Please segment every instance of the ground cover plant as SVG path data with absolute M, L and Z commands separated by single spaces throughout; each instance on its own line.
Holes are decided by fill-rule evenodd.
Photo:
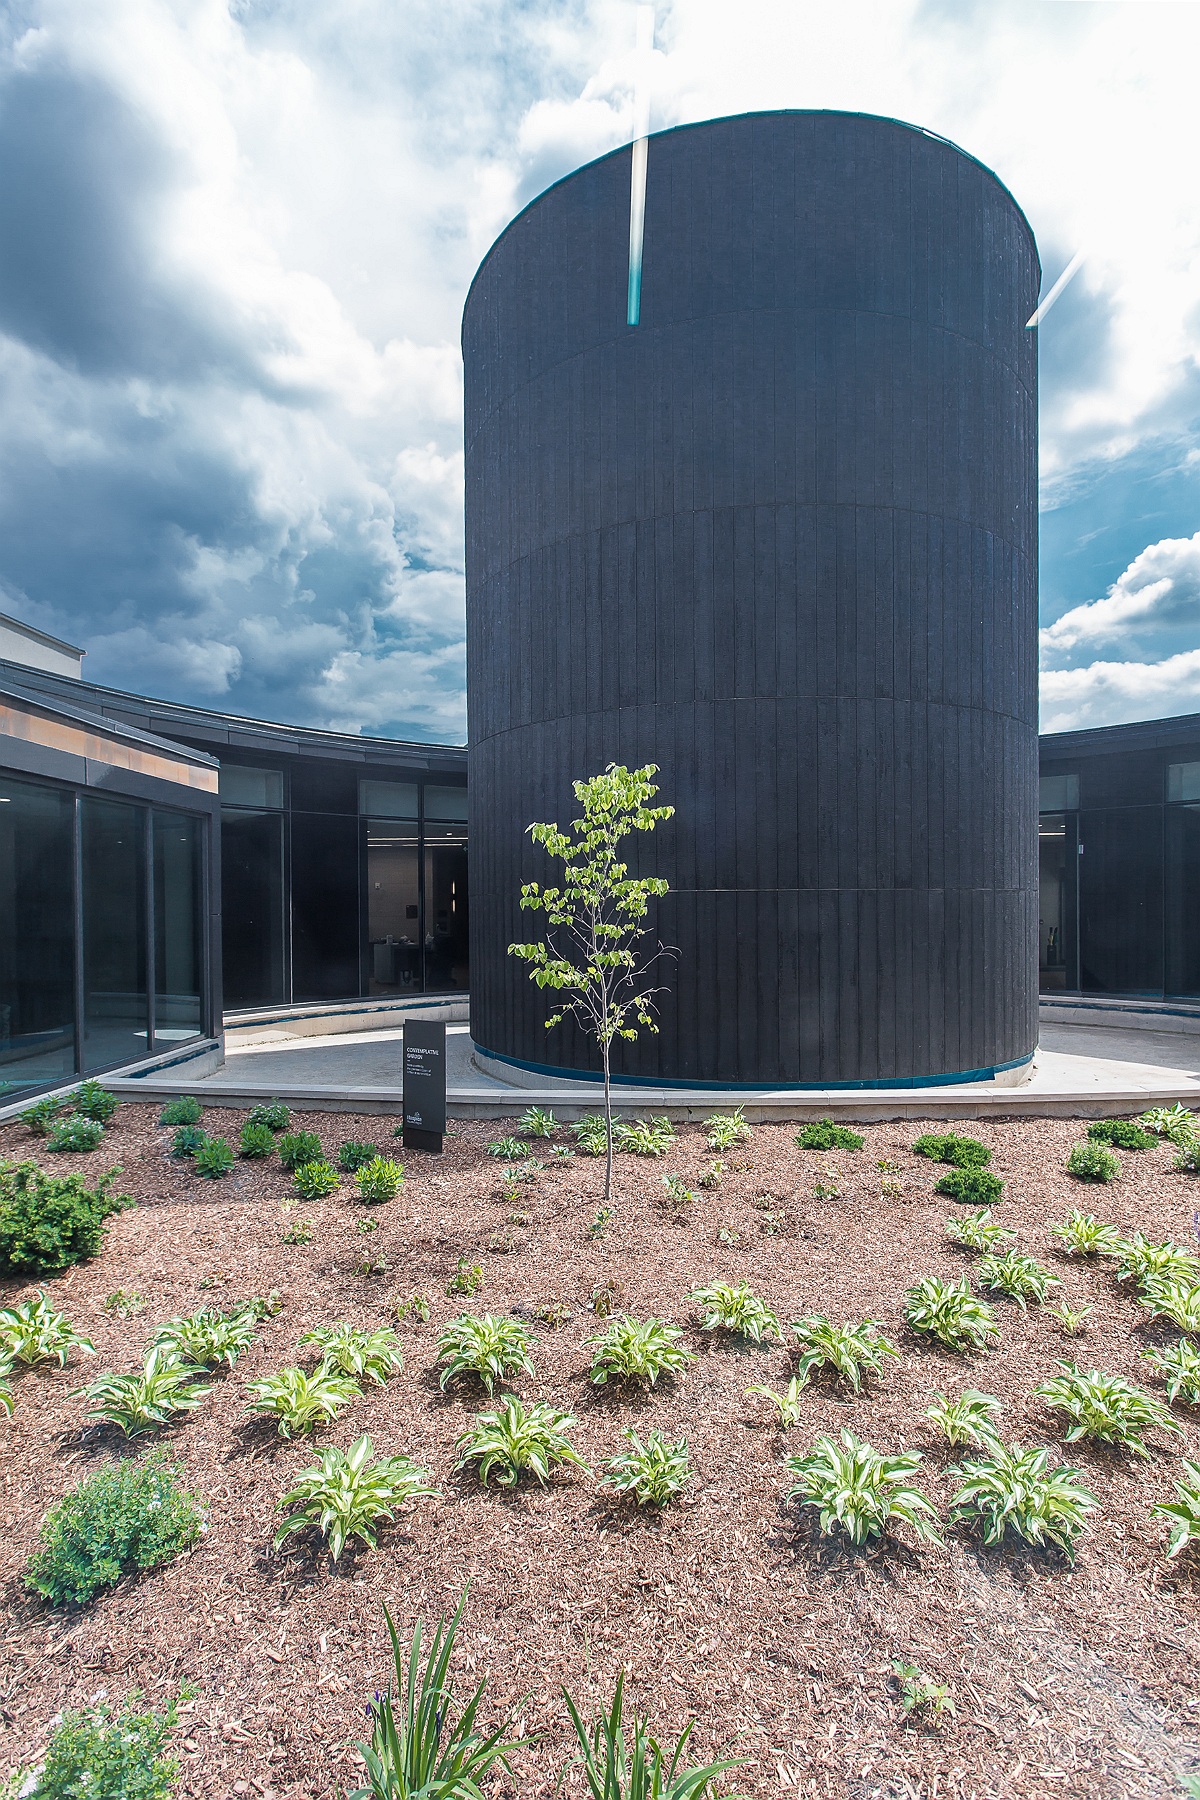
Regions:
M 967 1276 L 963 1276 L 957 1284 L 943 1282 L 937 1277 L 924 1277 L 909 1290 L 905 1310 L 905 1320 L 913 1330 L 932 1337 L 949 1349 L 964 1351 L 985 1348 L 999 1332 L 992 1307 L 972 1293 Z
M 340 1179 L 338 1170 L 323 1158 L 300 1164 L 293 1173 L 293 1188 L 302 1199 L 311 1200 L 323 1198 L 337 1191 Z
M 157 1118 L 159 1125 L 165 1127 L 175 1127 L 183 1125 L 198 1125 L 202 1119 L 202 1108 L 200 1102 L 193 1096 L 182 1096 L 164 1103 Z
M 992 1443 L 996 1436 L 995 1420 L 1002 1407 L 997 1397 L 972 1389 L 965 1389 L 955 1400 L 942 1393 L 935 1394 L 925 1415 L 940 1431 L 949 1445 L 953 1447 L 963 1444 L 980 1446 Z
M 180 1159 L 191 1159 L 208 1142 L 208 1134 L 201 1126 L 186 1124 L 177 1128 L 173 1136 L 171 1155 Z
M 46 1137 L 54 1120 L 63 1112 L 65 1103 L 62 1098 L 55 1096 L 47 1096 L 34 1103 L 18 1115 L 21 1123 L 35 1136 Z
M 285 1131 L 277 1137 L 276 1144 L 282 1166 L 290 1174 L 306 1163 L 323 1160 L 323 1150 L 319 1136 L 313 1131 L 304 1130 L 296 1132 Z
M 1200 1405 L 1200 1348 L 1184 1336 L 1173 1346 L 1143 1350 L 1142 1357 L 1166 1382 L 1169 1402 L 1174 1403 L 1180 1398 L 1191 1404 Z
M 358 1382 L 367 1381 L 380 1386 L 403 1367 L 403 1353 L 397 1334 L 389 1326 L 370 1329 L 356 1328 L 344 1321 L 334 1325 L 316 1327 L 302 1334 L 299 1341 L 301 1347 L 312 1345 L 324 1367 L 352 1377 Z
M 867 1319 L 857 1324 L 834 1325 L 825 1315 L 809 1315 L 790 1323 L 789 1330 L 794 1340 L 793 1348 L 797 1358 L 796 1374 L 803 1386 L 814 1373 L 830 1373 L 858 1394 L 864 1376 L 881 1376 L 886 1359 L 896 1359 L 899 1353 L 894 1344 L 880 1333 L 880 1321 Z
M 370 1162 L 379 1156 L 378 1147 L 372 1142 L 351 1140 L 342 1143 L 339 1147 L 337 1157 L 338 1165 L 344 1172 L 355 1173 L 365 1164 Z
M 103 1125 L 107 1125 L 116 1111 L 119 1104 L 118 1097 L 93 1078 L 83 1082 L 66 1097 L 77 1115 L 91 1119 Z
M 202 1308 L 190 1315 L 172 1318 L 159 1328 L 155 1335 L 154 1343 L 174 1351 L 180 1361 L 206 1368 L 223 1364 L 229 1369 L 255 1343 L 258 1316 L 253 1306 L 247 1305 L 226 1313 L 215 1307 Z
M 192 1157 L 193 1168 L 197 1176 L 211 1180 L 222 1179 L 235 1167 L 235 1155 L 231 1145 L 222 1137 L 206 1137 L 203 1143 L 197 1146 Z
M 1134 1280 L 1144 1289 L 1149 1281 L 1193 1283 L 1200 1280 L 1200 1262 L 1195 1255 L 1170 1241 L 1154 1242 L 1138 1231 L 1131 1240 L 1122 1240 L 1120 1247 L 1120 1261 L 1117 1271 L 1117 1281 Z
M 615 1147 L 619 1150 L 642 1156 L 657 1157 L 665 1155 L 675 1142 L 674 1130 L 668 1117 L 650 1118 L 651 1119 L 616 1120 L 613 1127 Z
M 534 1368 L 530 1355 L 534 1340 L 524 1323 L 512 1318 L 498 1318 L 488 1314 L 479 1316 L 464 1314 L 450 1323 L 438 1337 L 437 1358 L 445 1365 L 439 1378 L 443 1389 L 453 1380 L 465 1376 L 475 1377 L 490 1395 L 498 1384 L 519 1373 L 534 1374 Z
M 558 1127 L 553 1111 L 535 1106 L 531 1106 L 520 1116 L 519 1129 L 523 1135 L 548 1140 L 552 1139 Z
M 198 1539 L 203 1519 L 195 1498 L 177 1484 L 175 1471 L 158 1451 L 139 1461 L 127 1460 L 105 1465 L 73 1488 L 49 1509 L 41 1525 L 38 1544 L 24 1571 L 25 1583 L 52 1604 L 81 1606 L 131 1572 L 151 1570 L 172 1559 Z
M 156 1343 L 147 1353 L 143 1367 L 135 1373 L 106 1372 L 77 1393 L 89 1402 L 88 1423 L 112 1425 L 128 1438 L 167 1426 L 197 1408 L 210 1392 L 201 1368 L 181 1360 L 175 1345 Z
M 795 1142 L 800 1148 L 822 1150 L 841 1149 L 858 1150 L 862 1148 L 865 1140 L 862 1135 L 847 1127 L 836 1124 L 827 1117 L 805 1124 L 795 1136 Z
M 1165 1520 L 1169 1529 L 1167 1556 L 1172 1559 L 1194 1546 L 1200 1545 L 1200 1463 L 1184 1459 L 1182 1466 L 1186 1479 L 1175 1483 L 1175 1500 L 1156 1504 L 1151 1509 L 1154 1516 Z
M 1067 1171 L 1079 1180 L 1103 1183 L 1112 1182 L 1120 1173 L 1120 1161 L 1100 1143 L 1088 1142 L 1073 1146 L 1067 1160 Z
M 1003 1181 L 990 1171 L 973 1164 L 965 1167 L 953 1167 L 935 1183 L 936 1191 L 952 1198 L 962 1204 L 989 1208 L 1003 1198 Z
M 167 1753 L 168 1739 L 179 1719 L 173 1705 L 163 1713 L 139 1709 L 137 1695 L 116 1710 L 103 1704 L 64 1714 L 56 1725 L 39 1769 L 15 1786 L 15 1794 L 40 1800 L 126 1800 L 168 1800 L 177 1793 L 178 1759 Z
M 680 1342 L 682 1333 L 661 1319 L 638 1320 L 626 1314 L 611 1319 L 603 1332 L 586 1340 L 584 1347 L 592 1351 L 590 1378 L 593 1385 L 602 1386 L 609 1382 L 643 1384 L 652 1388 L 662 1375 L 680 1376 L 697 1357 Z
M 701 1309 L 700 1329 L 707 1332 L 718 1331 L 745 1338 L 757 1343 L 767 1337 L 784 1338 L 777 1313 L 752 1291 L 745 1281 L 735 1284 L 717 1280 L 693 1291 L 689 1298 Z
M 1149 1454 L 1144 1441 L 1146 1432 L 1156 1429 L 1169 1434 L 1180 1434 L 1181 1428 L 1162 1403 L 1118 1376 L 1111 1376 L 1096 1370 L 1082 1372 L 1073 1363 L 1059 1362 L 1060 1374 L 1039 1385 L 1034 1392 L 1052 1409 L 1065 1412 L 1071 1422 L 1065 1438 L 1069 1443 L 1086 1438 L 1097 1439 L 1130 1450 L 1143 1458 Z
M 46 1147 L 50 1152 L 82 1154 L 88 1153 L 99 1147 L 104 1137 L 104 1126 L 101 1121 L 79 1114 L 72 1114 L 53 1123 L 46 1137 Z
M 806 1455 L 789 1457 L 786 1466 L 794 1482 L 786 1491 L 785 1499 L 817 1511 L 821 1532 L 830 1534 L 841 1531 L 853 1545 L 862 1545 L 880 1536 L 894 1521 L 908 1524 L 920 1540 L 940 1543 L 933 1507 L 910 1483 L 922 1459 L 919 1452 L 883 1455 L 844 1428 L 838 1441 L 822 1436 Z
M 1170 1107 L 1150 1109 L 1139 1117 L 1137 1124 L 1152 1134 L 1177 1143 L 1189 1141 L 1194 1135 L 1200 1120 L 1179 1102 Z
M 1087 1127 L 1087 1138 L 1093 1142 L 1128 1150 L 1142 1150 L 1152 1147 L 1156 1140 L 1155 1134 L 1149 1132 L 1133 1121 L 1122 1119 L 1092 1121 Z
M 651 1430 L 644 1445 L 633 1429 L 626 1429 L 628 1449 L 606 1463 L 601 1484 L 618 1495 L 631 1497 L 641 1506 L 663 1506 L 683 1492 L 691 1477 L 686 1438 L 669 1444 L 658 1430 Z
M 1122 1241 L 1115 1227 L 1077 1209 L 1072 1209 L 1063 1222 L 1051 1224 L 1050 1229 L 1069 1256 L 1091 1257 L 1101 1254 L 1118 1255 L 1122 1248 Z
M 948 1686 L 934 1682 L 919 1665 L 903 1659 L 894 1659 L 892 1665 L 900 1691 L 901 1707 L 905 1717 L 916 1716 L 936 1718 L 944 1714 L 956 1715 L 956 1707 Z
M 740 1105 L 732 1113 L 714 1115 L 704 1122 L 706 1145 L 710 1152 L 717 1153 L 726 1152 L 751 1139 L 752 1134 L 750 1126 L 744 1117 L 743 1109 Z
M 982 1168 L 991 1162 L 992 1151 L 978 1140 L 952 1132 L 944 1134 L 924 1133 L 914 1141 L 913 1150 L 917 1153 L 934 1160 L 962 1168 Z
M 404 1179 L 403 1167 L 392 1160 L 376 1156 L 359 1165 L 356 1175 L 357 1198 L 366 1205 L 376 1205 L 383 1204 L 395 1199 Z
M 356 1440 L 348 1453 L 332 1446 L 323 1450 L 319 1463 L 301 1472 L 293 1488 L 277 1503 L 289 1516 L 275 1533 L 274 1544 L 277 1549 L 294 1533 L 313 1526 L 328 1543 L 331 1559 L 336 1565 L 349 1541 L 357 1538 L 374 1550 L 379 1520 L 392 1520 L 399 1506 L 419 1498 L 438 1498 L 438 1491 L 429 1485 L 429 1474 L 401 1455 L 372 1459 L 372 1442 L 365 1433 Z
M 246 1117 L 246 1124 L 264 1125 L 274 1133 L 278 1134 L 287 1132 L 291 1122 L 291 1111 L 281 1100 L 275 1099 L 268 1103 L 262 1103 L 251 1108 Z
M 1183 1332 L 1200 1332 L 1200 1283 L 1177 1279 L 1166 1276 L 1150 1275 L 1143 1280 L 1139 1301 L 1154 1317 L 1166 1319 Z
M 242 1126 L 239 1138 L 239 1155 L 246 1160 L 260 1160 L 274 1156 L 276 1146 L 275 1135 L 268 1125 L 248 1122 Z
M 947 1471 L 959 1484 L 951 1504 L 951 1520 L 977 1528 L 986 1544 L 999 1544 L 1009 1532 L 1036 1546 L 1051 1542 L 1070 1556 L 1079 1533 L 1086 1528 L 1088 1514 L 1098 1506 L 1095 1498 L 1078 1480 L 1078 1470 L 1062 1465 L 1050 1466 L 1051 1452 L 1045 1447 L 1005 1446 L 993 1438 L 978 1457 L 969 1459 Z

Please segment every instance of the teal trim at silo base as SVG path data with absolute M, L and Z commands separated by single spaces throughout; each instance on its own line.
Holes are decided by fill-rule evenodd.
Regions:
M 918 1077 L 805 1083 L 730 1082 L 612 1074 L 609 1083 L 614 1087 L 740 1092 L 805 1093 L 831 1091 L 895 1091 L 932 1088 L 986 1082 L 1001 1074 L 1030 1065 L 1034 1057 L 1028 1055 L 987 1068 Z M 480 1054 L 495 1061 L 556 1080 L 586 1082 L 602 1087 L 603 1073 L 529 1061 L 503 1054 L 473 1040 Z

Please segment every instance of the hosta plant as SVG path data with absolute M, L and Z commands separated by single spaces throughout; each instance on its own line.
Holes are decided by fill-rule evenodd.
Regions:
M 1187 1338 L 1182 1336 L 1175 1345 L 1161 1349 L 1154 1348 L 1141 1351 L 1142 1358 L 1162 1376 L 1166 1383 L 1169 1401 L 1173 1403 L 1181 1397 L 1189 1403 L 1200 1405 L 1200 1349 Z
M 1120 1174 L 1120 1164 L 1115 1155 L 1101 1144 L 1088 1142 L 1073 1146 L 1068 1156 L 1066 1167 L 1068 1173 L 1080 1180 L 1104 1183 L 1109 1183 Z
M 534 1370 L 529 1353 L 535 1341 L 525 1325 L 515 1318 L 464 1314 L 454 1320 L 440 1333 L 438 1341 L 438 1360 L 445 1364 L 440 1379 L 442 1389 L 458 1377 L 474 1377 L 491 1395 L 496 1386 L 518 1373 L 532 1374 Z
M 1122 1119 L 1092 1121 L 1087 1128 L 1087 1138 L 1093 1142 L 1128 1150 L 1143 1150 L 1152 1146 L 1156 1137 L 1133 1121 Z
M 53 1152 L 86 1153 L 94 1150 L 103 1142 L 104 1128 L 102 1121 L 79 1114 L 74 1114 L 55 1123 L 49 1131 L 46 1142 L 47 1149 Z
M 1003 1198 L 1003 1180 L 987 1169 L 973 1165 L 965 1167 L 953 1167 L 935 1182 L 936 1192 L 952 1197 L 958 1203 L 988 1208 Z
M 1051 1288 L 1060 1285 L 1058 1277 L 1034 1258 L 1020 1254 L 1013 1248 L 1002 1254 L 984 1254 L 976 1266 L 977 1278 L 983 1287 L 1012 1299 L 1024 1310 L 1031 1299 L 1041 1305 Z
M 438 1491 L 429 1486 L 429 1474 L 402 1455 L 372 1459 L 371 1439 L 364 1434 L 357 1439 L 348 1453 L 333 1447 L 324 1449 L 319 1463 L 301 1472 L 294 1487 L 278 1502 L 278 1510 L 291 1513 L 275 1534 L 274 1545 L 278 1549 L 290 1535 L 313 1525 L 328 1542 L 332 1562 L 337 1563 L 348 1541 L 358 1538 L 374 1549 L 378 1521 L 393 1518 L 398 1507 L 417 1498 L 438 1498 Z
M 248 1160 L 262 1160 L 273 1156 L 276 1148 L 275 1135 L 266 1124 L 247 1122 L 242 1126 L 239 1138 L 239 1155 Z
M 173 1157 L 180 1159 L 193 1158 L 208 1140 L 208 1135 L 201 1125 L 188 1125 L 179 1126 L 174 1132 L 171 1153 Z
M 1167 1319 L 1182 1332 L 1200 1332 L 1200 1283 L 1155 1276 L 1145 1278 L 1139 1298 L 1141 1305 L 1148 1309 L 1153 1316 Z
M 832 1149 L 860 1150 L 863 1146 L 864 1137 L 847 1127 L 836 1124 L 828 1118 L 822 1118 L 804 1125 L 794 1138 L 796 1145 L 801 1148 L 825 1151 Z
M 933 1337 L 947 1348 L 959 1350 L 986 1348 L 998 1331 L 993 1310 L 990 1305 L 973 1294 L 965 1275 L 957 1284 L 948 1284 L 937 1278 L 926 1277 L 908 1290 L 905 1318 L 911 1329 Z
M 14 1401 L 10 1383 L 11 1365 L 6 1359 L 0 1358 L 0 1413 L 10 1418 L 14 1410 Z
M 444 1616 L 435 1629 L 422 1671 L 422 1622 L 416 1623 L 409 1649 L 403 1650 L 390 1613 L 383 1608 L 393 1653 L 394 1683 L 368 1705 L 371 1740 L 358 1746 L 366 1767 L 368 1785 L 349 1792 L 346 1800 L 480 1800 L 493 1775 L 509 1767 L 509 1755 L 524 1746 L 525 1739 L 505 1739 L 511 1723 L 508 1717 L 488 1736 L 476 1729 L 476 1719 L 487 1681 L 481 1680 L 464 1708 L 455 1703 L 451 1662 L 466 1595 L 448 1623 Z
M 1088 1328 L 1088 1322 L 1095 1309 L 1093 1304 L 1089 1303 L 1079 1307 L 1072 1307 L 1066 1302 L 1046 1307 L 1046 1311 L 1057 1322 L 1064 1334 L 1071 1336 L 1080 1336 L 1085 1334 Z
M 999 1544 L 1009 1531 L 1036 1547 L 1051 1543 L 1073 1556 L 1074 1541 L 1087 1524 L 1087 1515 L 1097 1507 L 1096 1499 L 1078 1480 L 1078 1470 L 1062 1465 L 1050 1466 L 1051 1451 L 1045 1447 L 1006 1446 L 993 1441 L 978 1458 L 967 1459 L 946 1472 L 960 1484 L 951 1504 L 951 1521 L 976 1526 L 987 1544 Z
M 705 1331 L 719 1330 L 758 1342 L 772 1336 L 782 1341 L 783 1334 L 778 1315 L 743 1282 L 734 1284 L 718 1280 L 692 1292 L 689 1298 L 701 1308 L 700 1328 Z
M 747 1396 L 758 1395 L 769 1401 L 775 1409 L 773 1421 L 780 1429 L 790 1428 L 799 1422 L 801 1411 L 801 1398 L 803 1383 L 794 1375 L 784 1392 L 780 1393 L 765 1385 L 755 1383 L 744 1390 Z
M 607 1132 L 605 1120 L 602 1115 L 587 1115 L 572 1124 L 571 1129 L 575 1137 L 578 1150 L 589 1156 L 604 1156 L 607 1150 Z
M 668 1117 L 653 1117 L 649 1119 L 619 1120 L 614 1121 L 614 1144 L 617 1149 L 645 1157 L 657 1157 L 665 1154 L 675 1142 L 674 1129 Z
M 250 1307 L 237 1308 L 227 1313 L 211 1307 L 202 1309 L 191 1315 L 174 1317 L 161 1326 L 155 1336 L 154 1343 L 173 1349 L 180 1361 L 209 1368 L 222 1363 L 231 1369 L 237 1359 L 253 1345 L 256 1336 L 257 1316 Z
M 283 1167 L 288 1173 L 292 1173 L 305 1163 L 323 1160 L 323 1150 L 319 1136 L 315 1132 L 303 1131 L 285 1132 L 277 1138 L 277 1146 Z
M 590 1378 L 594 1385 L 603 1385 L 611 1380 L 618 1383 L 654 1385 L 661 1375 L 679 1376 L 696 1357 L 680 1343 L 680 1330 L 657 1318 L 639 1320 L 625 1314 L 611 1319 L 605 1331 L 587 1340 L 584 1347 L 592 1350 Z
M 365 1164 L 376 1158 L 380 1154 L 375 1143 L 350 1140 L 342 1143 L 338 1151 L 338 1166 L 347 1173 L 355 1173 Z
M 94 1355 L 94 1347 L 90 1340 L 75 1331 L 64 1313 L 53 1310 L 43 1289 L 31 1300 L 0 1310 L 0 1359 L 9 1364 L 16 1362 L 29 1366 L 53 1360 L 62 1368 L 73 1349 Z
M 881 1535 L 893 1520 L 908 1523 L 919 1538 L 940 1544 L 931 1505 L 910 1483 L 922 1459 L 918 1451 L 885 1456 L 844 1429 L 839 1443 L 823 1435 L 806 1455 L 788 1458 L 787 1467 L 795 1481 L 784 1497 L 817 1510 L 822 1533 L 844 1532 L 853 1544 L 860 1545 Z
M 1002 1249 L 1015 1242 L 1015 1234 L 995 1222 L 990 1208 L 984 1208 L 963 1218 L 950 1217 L 945 1224 L 946 1235 L 959 1246 L 976 1253 L 990 1252 Z
M 1073 1364 L 1060 1361 L 1057 1365 L 1062 1373 L 1039 1385 L 1034 1391 L 1052 1409 L 1066 1413 L 1071 1422 L 1066 1434 L 1067 1443 L 1087 1438 L 1103 1441 L 1145 1457 L 1149 1454 L 1144 1441 L 1145 1432 L 1156 1429 L 1179 1436 L 1182 1429 L 1163 1403 L 1119 1377 L 1092 1370 L 1084 1373 Z
M 97 1593 L 116 1584 L 127 1573 L 158 1567 L 194 1542 L 201 1532 L 202 1516 L 193 1496 L 175 1486 L 174 1474 L 158 1450 L 141 1459 L 124 1459 L 102 1466 L 51 1506 L 41 1525 L 39 1543 L 25 1570 L 25 1583 L 55 1605 L 84 1605 Z
M 296 1168 L 293 1175 L 293 1188 L 305 1201 L 323 1198 L 335 1192 L 339 1184 L 339 1172 L 327 1160 L 320 1159 L 303 1163 Z
M 344 1321 L 331 1326 L 319 1326 L 303 1333 L 299 1340 L 301 1346 L 313 1345 L 326 1368 L 361 1381 L 382 1385 L 403 1366 L 403 1354 L 397 1334 L 390 1328 L 358 1329 Z
M 566 1688 L 563 1692 L 579 1746 L 578 1761 L 582 1768 L 589 1800 L 707 1800 L 710 1790 L 716 1795 L 715 1779 L 742 1759 L 729 1759 L 698 1766 L 686 1765 L 683 1757 L 695 1723 L 690 1721 L 671 1748 L 664 1746 L 651 1734 L 646 1716 L 635 1716 L 631 1737 L 627 1736 L 622 1716 L 624 1669 L 617 1676 L 613 1703 L 609 1713 L 602 1712 L 589 1729 Z
M 668 1443 L 659 1431 L 651 1430 L 644 1445 L 632 1429 L 624 1432 L 629 1448 L 606 1464 L 601 1484 L 619 1495 L 632 1497 L 640 1505 L 662 1506 L 681 1493 L 691 1478 L 686 1437 L 675 1443 Z
M 943 1134 L 925 1133 L 916 1139 L 912 1147 L 915 1152 L 931 1159 L 962 1168 L 983 1167 L 990 1163 L 992 1154 L 989 1148 L 976 1139 L 951 1132 Z
M 936 1393 L 925 1415 L 942 1433 L 949 1445 L 953 1447 L 963 1444 L 974 1446 L 990 1445 L 996 1438 L 995 1417 L 1001 1410 L 1001 1403 L 996 1397 L 968 1388 L 952 1401 L 947 1394 Z
M 1155 1504 L 1151 1508 L 1152 1515 L 1164 1519 L 1169 1525 L 1168 1558 L 1175 1558 L 1191 1545 L 1200 1545 L 1200 1463 L 1184 1459 L 1182 1465 L 1187 1479 L 1176 1482 L 1176 1497 L 1174 1501 Z
M 1137 1122 L 1140 1127 L 1154 1135 L 1178 1143 L 1192 1138 L 1200 1124 L 1200 1119 L 1181 1104 L 1177 1103 L 1172 1106 L 1151 1109 L 1141 1115 Z
M 530 1154 L 529 1147 L 520 1138 L 509 1135 L 489 1143 L 487 1147 L 489 1154 L 498 1160 L 508 1162 L 517 1161 Z
M 362 1394 L 359 1384 L 351 1377 L 321 1364 L 311 1373 L 297 1367 L 284 1368 L 248 1385 L 253 1402 L 247 1410 L 276 1418 L 279 1435 L 286 1437 L 307 1433 L 317 1425 L 334 1420 L 348 1403 Z
M 1120 1248 L 1121 1259 L 1117 1271 L 1117 1280 L 1133 1279 L 1143 1287 L 1151 1280 L 1193 1283 L 1200 1280 L 1200 1262 L 1195 1255 L 1170 1241 L 1152 1242 L 1139 1231 L 1132 1239 L 1122 1241 Z
M 202 1117 L 202 1108 L 199 1100 L 192 1096 L 181 1096 L 164 1104 L 159 1113 L 158 1124 L 163 1127 L 171 1127 L 200 1124 Z
M 937 1717 L 944 1713 L 955 1716 L 956 1708 L 948 1686 L 935 1683 L 919 1665 L 902 1659 L 893 1659 L 892 1666 L 899 1688 L 902 1712 L 906 1718 L 916 1714 L 920 1716 Z
M 739 1106 L 730 1114 L 715 1114 L 703 1122 L 708 1150 L 714 1153 L 726 1152 L 751 1138 L 751 1128 L 743 1114 L 743 1108 Z
M 234 1151 L 226 1139 L 218 1137 L 208 1139 L 196 1149 L 193 1159 L 193 1167 L 196 1174 L 204 1179 L 218 1179 L 231 1172 L 235 1163 Z
M 357 1172 L 357 1198 L 365 1204 L 383 1204 L 394 1199 L 404 1179 L 403 1166 L 390 1159 L 375 1157 L 360 1166 Z
M 181 1360 L 173 1348 L 157 1344 L 150 1349 L 141 1370 L 135 1374 L 107 1373 L 71 1397 L 84 1397 L 90 1402 L 89 1422 L 112 1424 L 127 1437 L 162 1428 L 197 1408 L 212 1389 L 203 1379 L 203 1369 Z
M 247 1123 L 264 1125 L 275 1134 L 286 1132 L 289 1128 L 291 1117 L 289 1108 L 280 1099 L 275 1099 L 270 1102 L 257 1104 L 247 1114 Z
M 521 1116 L 518 1124 L 521 1135 L 543 1139 L 552 1139 L 559 1125 L 552 1111 L 531 1105 Z
M 582 1468 L 587 1467 L 566 1436 L 576 1422 L 573 1417 L 541 1401 L 526 1408 L 519 1400 L 509 1398 L 500 1409 L 478 1415 L 470 1429 L 461 1436 L 456 1447 L 458 1468 L 474 1463 L 485 1487 L 493 1474 L 502 1486 L 515 1486 L 523 1473 L 530 1473 L 543 1484 L 557 1463 L 566 1463 Z
M 892 1342 L 879 1334 L 879 1321 L 867 1319 L 857 1324 L 833 1325 L 825 1315 L 811 1315 L 792 1322 L 789 1328 L 795 1339 L 795 1349 L 798 1357 L 796 1374 L 803 1385 L 815 1371 L 828 1372 L 858 1393 L 864 1376 L 877 1376 L 882 1374 L 885 1358 L 897 1358 L 899 1353 Z
M 1090 1257 L 1102 1254 L 1115 1255 L 1122 1250 L 1122 1241 L 1116 1228 L 1099 1220 L 1092 1214 L 1073 1209 L 1061 1223 L 1052 1223 L 1049 1230 L 1060 1241 L 1068 1255 Z

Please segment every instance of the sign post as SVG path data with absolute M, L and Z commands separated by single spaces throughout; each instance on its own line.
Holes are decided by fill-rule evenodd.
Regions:
M 403 1028 L 403 1055 L 402 1140 L 404 1147 L 442 1153 L 446 1119 L 446 1023 L 406 1019 Z

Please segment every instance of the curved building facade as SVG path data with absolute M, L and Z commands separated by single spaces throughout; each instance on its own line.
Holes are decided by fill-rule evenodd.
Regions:
M 1041 278 L 1032 230 L 1009 193 L 987 169 L 949 143 L 898 122 L 861 115 L 791 112 L 742 116 L 659 133 L 649 141 L 640 324 L 626 324 L 631 150 L 589 164 L 539 197 L 503 233 L 478 271 L 464 311 L 469 727 L 472 830 L 472 1034 L 482 1051 L 540 1068 L 594 1070 L 595 1054 L 578 1034 L 543 1029 L 548 1008 L 506 946 L 532 932 L 518 889 L 550 868 L 524 833 L 529 821 L 572 816 L 571 782 L 612 762 L 655 763 L 676 816 L 633 852 L 672 887 L 657 909 L 658 936 L 678 953 L 664 966 L 659 1033 L 620 1051 L 621 1075 L 689 1084 L 886 1085 L 980 1077 L 1027 1061 L 1037 1040 L 1036 342 L 1026 327 Z

